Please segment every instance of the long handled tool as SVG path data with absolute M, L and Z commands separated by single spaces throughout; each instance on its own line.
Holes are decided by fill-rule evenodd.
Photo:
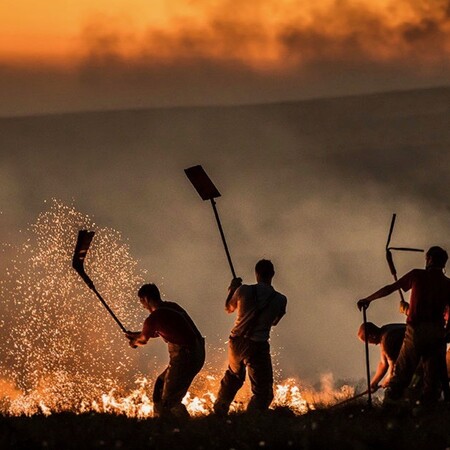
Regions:
M 397 251 L 423 252 L 425 250 L 416 248 L 398 247 L 390 247 L 390 243 L 396 219 L 396 215 L 394 212 L 391 222 L 386 245 L 386 257 L 391 273 L 396 281 L 398 280 L 397 273 L 393 259 L 392 250 Z M 406 312 L 408 308 L 408 303 L 404 299 L 403 293 L 401 289 L 398 290 L 400 297 L 400 312 Z
M 95 293 L 109 313 L 113 318 L 124 333 L 128 332 L 96 289 L 92 281 L 85 271 L 84 266 L 84 261 L 92 240 L 95 233 L 94 231 L 80 230 L 78 236 L 75 248 L 72 262 L 72 266 L 91 290 Z
M 371 408 L 372 406 L 372 394 L 370 380 L 370 370 L 369 347 L 368 339 L 367 324 L 367 318 L 366 311 L 368 307 L 369 306 L 364 306 L 362 307 L 363 313 L 363 319 L 365 335 L 365 347 L 366 367 L 366 371 L 368 390 L 367 388 L 368 400 L 368 407 Z
M 197 165 L 184 170 L 188 178 L 202 199 L 203 200 L 210 200 L 218 226 L 222 241 L 233 278 L 236 278 L 236 275 L 228 248 L 223 230 L 220 220 L 216 205 L 215 198 L 222 196 L 204 170 L 201 165 Z
M 328 409 L 332 409 L 339 406 L 342 406 L 351 402 L 368 394 L 369 390 L 366 390 L 360 393 L 335 404 L 329 407 Z

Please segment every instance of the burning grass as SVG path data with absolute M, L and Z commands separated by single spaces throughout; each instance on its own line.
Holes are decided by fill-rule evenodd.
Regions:
M 147 419 L 153 417 L 153 405 L 151 399 L 153 380 L 143 377 L 136 378 L 134 390 L 125 390 L 117 381 L 109 380 L 108 384 L 103 386 L 95 385 L 95 380 L 75 378 L 67 373 L 56 372 L 52 377 L 42 378 L 36 388 L 28 392 L 21 392 L 9 382 L 3 381 L 1 385 L 4 389 L 0 395 L 0 412 L 7 416 L 25 416 L 42 415 L 46 416 L 66 412 L 79 414 L 92 413 L 102 413 L 125 416 L 136 419 Z M 276 385 L 274 401 L 271 406 L 273 410 L 284 408 L 294 415 L 301 415 L 313 410 L 327 407 L 352 396 L 355 389 L 346 385 L 339 390 L 332 389 L 330 385 L 318 391 L 310 387 L 302 387 L 295 379 L 289 379 Z M 201 372 L 193 384 L 183 401 L 192 417 L 206 416 L 211 414 L 218 389 L 220 377 Z M 231 406 L 231 413 L 243 413 L 250 396 L 249 387 L 245 386 Z

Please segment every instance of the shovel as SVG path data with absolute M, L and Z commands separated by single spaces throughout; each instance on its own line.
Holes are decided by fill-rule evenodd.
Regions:
M 328 409 L 332 409 L 339 406 L 342 406 L 351 402 L 355 400 L 364 396 L 370 392 L 370 390 L 366 390 L 360 393 L 335 404 L 329 407 Z
M 363 313 L 363 317 L 365 341 L 365 347 L 366 367 L 366 371 L 368 390 L 367 388 L 368 400 L 368 407 L 371 408 L 372 406 L 372 394 L 370 382 L 370 370 L 369 347 L 368 339 L 367 324 L 367 316 L 366 311 L 368 307 L 369 306 L 364 306 L 362 307 Z
M 397 251 L 423 252 L 425 250 L 416 248 L 398 247 L 389 247 L 396 219 L 396 215 L 394 212 L 391 222 L 386 245 L 386 259 L 390 269 L 391 273 L 396 281 L 398 280 L 397 273 L 393 259 L 392 250 Z M 404 299 L 403 293 L 401 289 L 398 290 L 400 297 L 400 311 L 403 312 L 407 311 L 408 303 Z
M 219 216 L 216 205 L 215 198 L 220 197 L 220 193 L 206 173 L 201 165 L 197 165 L 184 170 L 188 178 L 200 196 L 203 201 L 210 200 L 214 213 L 219 231 L 225 251 L 228 262 L 233 278 L 236 278 L 236 275 L 227 244 Z M 233 292 L 231 290 L 226 300 L 226 306 L 230 302 Z
M 236 278 L 236 275 L 231 258 L 226 241 L 216 205 L 215 198 L 222 196 L 204 170 L 201 165 L 197 165 L 184 170 L 186 175 L 200 196 L 203 201 L 210 200 L 214 213 L 220 234 L 231 271 L 233 278 Z
M 84 261 L 92 240 L 95 233 L 94 231 L 80 230 L 78 236 L 75 248 L 72 262 L 72 266 L 91 290 L 95 293 L 109 313 L 113 318 L 124 333 L 128 332 L 96 289 L 92 281 L 85 271 L 84 266 Z

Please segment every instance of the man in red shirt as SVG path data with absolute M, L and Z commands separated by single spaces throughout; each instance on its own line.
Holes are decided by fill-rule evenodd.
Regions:
M 385 393 L 385 402 L 400 399 L 409 384 L 421 358 L 423 366 L 424 378 L 423 401 L 427 402 L 436 401 L 439 397 L 442 386 L 442 376 L 446 344 L 445 339 L 446 325 L 444 317 L 446 310 L 450 305 L 450 279 L 445 276 L 443 271 L 448 259 L 447 252 L 440 247 L 435 246 L 430 248 L 426 254 L 426 269 L 414 269 L 395 282 L 382 288 L 371 295 L 357 302 L 358 309 L 367 308 L 372 301 L 390 294 L 400 289 L 406 292 L 411 290 L 407 321 L 406 333 L 394 371 Z
M 181 403 L 193 379 L 199 372 L 203 366 L 205 359 L 205 344 L 204 339 L 187 312 L 176 303 L 162 300 L 157 286 L 153 284 L 145 284 L 139 289 L 138 294 L 142 306 L 151 313 L 144 322 L 142 332 L 129 332 L 125 334 L 133 348 L 144 345 L 152 338 L 161 337 L 168 344 L 169 356 L 169 365 L 156 379 L 153 392 L 154 417 L 189 417 L 186 407 Z

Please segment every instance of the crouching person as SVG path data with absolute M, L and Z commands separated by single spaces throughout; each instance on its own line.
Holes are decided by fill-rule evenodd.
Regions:
M 149 339 L 160 337 L 168 344 L 169 358 L 169 365 L 156 379 L 153 392 L 154 417 L 167 417 L 188 418 L 189 414 L 182 401 L 191 383 L 203 366 L 205 359 L 205 341 L 195 324 L 185 310 L 176 303 L 162 300 L 156 284 L 145 284 L 138 290 L 138 296 L 143 307 L 151 313 L 144 322 L 142 332 L 128 332 L 124 335 L 130 340 L 130 346 L 134 348 L 145 345 Z
M 367 322 L 360 325 L 358 332 L 358 338 L 364 343 L 367 335 L 368 344 L 380 345 L 380 360 L 378 364 L 376 372 L 372 378 L 370 384 L 372 392 L 378 391 L 381 382 L 383 380 L 381 387 L 387 387 L 392 376 L 396 362 L 402 346 L 406 329 L 406 324 L 389 324 L 385 325 L 380 328 L 371 322 Z

